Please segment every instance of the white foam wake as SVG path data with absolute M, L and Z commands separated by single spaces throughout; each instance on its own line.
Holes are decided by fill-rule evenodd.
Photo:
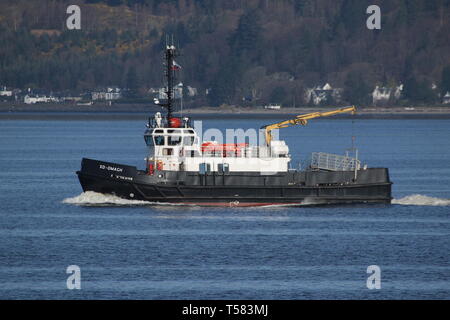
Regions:
M 427 206 L 450 206 L 450 199 L 444 199 L 432 197 L 427 196 L 418 194 L 414 194 L 398 199 L 393 199 L 391 203 L 394 204 L 406 205 Z
M 138 200 L 131 200 L 125 199 L 112 195 L 104 194 L 91 191 L 86 191 L 77 196 L 64 199 L 62 202 L 68 204 L 84 206 L 106 206 L 110 205 L 121 206 L 134 206 L 157 205 L 174 205 L 178 206 L 183 204 L 172 204 L 153 202 Z M 424 206 L 450 206 L 450 199 L 442 199 L 418 194 L 414 194 L 398 199 L 393 199 L 391 204 Z M 282 205 L 270 205 L 266 207 L 273 207 L 298 206 L 299 204 L 288 205 L 284 204 Z M 301 205 L 305 205 L 310 204 L 301 202 Z
M 104 194 L 91 191 L 87 191 L 80 194 L 80 195 L 73 197 L 64 199 L 62 202 L 68 204 L 92 206 L 99 205 L 97 206 L 104 205 L 114 205 L 123 206 L 134 205 L 132 206 L 141 205 L 148 205 L 153 203 L 145 201 L 137 200 L 129 200 L 125 199 L 112 195 Z

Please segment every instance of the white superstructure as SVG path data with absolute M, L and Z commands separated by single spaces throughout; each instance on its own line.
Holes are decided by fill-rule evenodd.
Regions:
M 161 118 L 158 112 L 155 116 L 155 125 L 147 130 L 145 137 L 146 142 L 150 149 L 150 155 L 147 159 L 147 164 L 151 171 L 155 169 L 173 171 L 210 172 L 287 172 L 290 160 L 289 149 L 284 141 L 272 140 L 269 146 L 251 146 L 245 143 L 235 144 L 220 144 L 215 141 L 202 141 L 192 127 L 189 127 L 187 120 L 182 127 L 174 128 L 166 127 L 161 124 Z

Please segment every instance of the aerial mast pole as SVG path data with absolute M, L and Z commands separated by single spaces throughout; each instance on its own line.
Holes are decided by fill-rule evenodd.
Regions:
M 174 100 L 174 92 L 175 74 L 175 70 L 182 68 L 175 62 L 174 58 L 179 55 L 176 53 L 176 48 L 173 43 L 173 38 L 172 40 L 172 44 L 168 45 L 166 40 L 166 45 L 165 58 L 166 68 L 165 73 L 167 81 L 166 96 L 167 94 L 167 103 L 163 105 L 167 107 L 167 117 L 168 127 L 179 127 L 178 118 L 173 118 L 172 116 Z
M 173 108 L 173 95 L 174 77 L 174 73 L 173 71 L 175 51 L 175 47 L 172 43 L 172 45 L 167 45 L 165 54 L 166 64 L 166 70 L 167 86 L 166 90 L 167 100 L 166 108 L 167 106 L 167 119 L 169 127 L 171 127 L 171 123 Z
M 174 104 L 174 98 L 176 98 L 174 93 L 175 71 L 181 69 L 181 66 L 176 63 L 174 59 L 178 54 L 172 40 L 172 44 L 168 45 L 168 39 L 166 36 L 166 47 L 164 57 L 165 63 L 164 61 L 165 67 L 164 71 L 166 79 L 166 86 L 163 92 L 166 95 L 163 98 L 160 90 L 159 98 L 164 99 L 165 97 L 167 101 L 165 103 L 161 103 L 157 98 L 154 98 L 154 103 L 159 106 L 167 108 L 167 127 L 180 127 L 181 123 L 181 120 L 172 116 Z

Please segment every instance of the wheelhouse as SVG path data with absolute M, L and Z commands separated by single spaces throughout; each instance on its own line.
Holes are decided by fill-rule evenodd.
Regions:
M 195 132 L 192 128 L 151 128 L 146 131 L 144 138 L 146 143 L 148 147 L 154 146 L 165 147 L 182 146 L 186 147 L 193 146 L 196 141 L 198 141 Z

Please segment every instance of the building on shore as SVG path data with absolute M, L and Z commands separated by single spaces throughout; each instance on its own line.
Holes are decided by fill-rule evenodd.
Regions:
M 91 96 L 93 101 L 100 100 L 104 100 L 108 101 L 117 100 L 121 98 L 122 96 L 122 91 L 120 88 L 116 87 L 108 87 L 108 88 L 96 90 L 96 91 L 91 92 Z
M 265 105 L 264 108 L 266 109 L 279 110 L 281 109 L 281 105 L 277 104 L 268 104 L 270 105 Z
M 5 97 L 12 97 L 13 95 L 13 91 L 12 89 L 8 89 L 6 86 L 2 86 L 4 87 L 1 87 L 0 92 L 0 96 Z
M 381 105 L 386 104 L 390 102 L 397 101 L 401 96 L 403 89 L 403 84 L 398 85 L 400 86 L 392 87 L 384 87 L 376 86 L 372 93 L 372 101 L 374 105 Z
M 445 104 L 450 104 L 450 92 L 447 91 L 445 95 L 443 96 L 442 103 Z
M 60 99 L 51 95 L 50 96 L 44 95 L 38 95 L 28 94 L 24 96 L 24 103 L 27 104 L 45 103 L 56 102 L 60 102 Z
M 315 105 L 319 105 L 329 103 L 337 103 L 341 101 L 342 88 L 333 88 L 328 82 L 323 86 L 317 86 L 313 88 L 308 88 L 305 90 L 305 94 L 304 98 L 306 103 Z

